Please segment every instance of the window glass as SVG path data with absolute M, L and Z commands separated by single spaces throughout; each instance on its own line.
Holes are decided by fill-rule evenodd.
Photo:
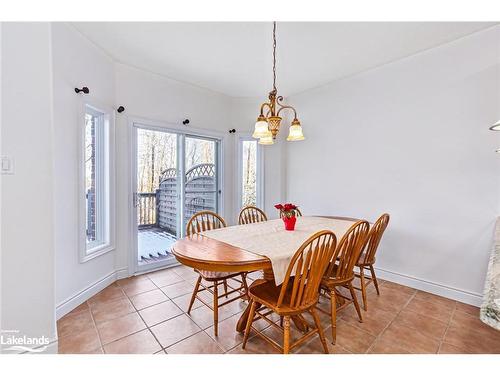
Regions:
M 257 142 L 252 140 L 243 140 L 241 146 L 241 163 L 242 167 L 241 169 L 242 173 L 241 178 L 241 201 L 242 207 L 249 206 L 247 205 L 257 206 Z
M 104 129 L 105 123 L 104 114 L 97 111 L 89 107 L 86 107 L 85 120 L 84 164 L 85 176 L 85 198 L 86 238 L 87 252 L 91 252 L 96 246 L 102 245 L 105 241 L 105 226 L 106 214 L 105 183 L 104 178 L 105 156 L 104 139 L 105 133 Z

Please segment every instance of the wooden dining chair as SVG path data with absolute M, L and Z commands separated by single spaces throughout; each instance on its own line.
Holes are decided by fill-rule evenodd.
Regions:
M 378 283 L 374 269 L 375 260 L 375 255 L 382 237 L 387 226 L 390 218 L 389 214 L 385 213 L 379 217 L 379 218 L 371 228 L 368 234 L 368 238 L 364 248 L 360 255 L 356 265 L 359 269 L 359 273 L 355 273 L 356 277 L 360 278 L 360 287 L 354 287 L 358 290 L 361 290 L 364 310 L 367 311 L 367 304 L 366 287 L 373 281 L 378 296 L 380 293 Z M 370 271 L 371 277 L 365 276 L 365 270 Z
M 361 220 L 351 226 L 341 239 L 336 249 L 333 258 L 335 260 L 330 263 L 321 282 L 320 286 L 322 294 L 330 297 L 331 307 L 329 312 L 318 307 L 318 310 L 331 315 L 333 344 L 336 342 L 336 320 L 337 312 L 346 307 L 350 301 L 354 303 L 360 322 L 362 322 L 362 317 L 355 291 L 352 284 L 354 277 L 354 268 L 360 253 L 366 241 L 369 228 L 369 222 Z M 348 289 L 350 296 L 345 295 L 338 290 L 341 288 Z M 338 302 L 343 304 L 337 306 Z
M 223 306 L 239 299 L 247 295 L 247 290 L 246 273 L 241 273 L 219 272 L 200 270 L 195 270 L 199 275 L 192 295 L 188 309 L 189 315 L 196 298 L 214 312 L 214 335 L 218 336 L 218 309 Z M 227 227 L 224 219 L 214 212 L 208 211 L 201 211 L 192 216 L 187 224 L 186 233 L 188 236 L 197 234 L 205 231 Z M 198 296 L 199 292 L 205 290 L 209 292 L 213 295 L 213 304 L 211 306 Z M 235 288 L 227 283 L 227 279 L 232 279 L 240 283 L 240 287 Z M 219 304 L 219 299 L 227 298 L 235 293 L 239 294 L 238 295 Z M 219 287 L 221 284 L 224 288 L 224 293 L 219 295 Z M 208 282 L 206 286 L 202 281 Z M 240 280 L 236 279 L 238 276 Z
M 251 305 L 244 336 L 242 347 L 244 350 L 251 330 L 282 352 L 287 355 L 290 350 L 299 345 L 316 333 L 319 335 L 324 351 L 328 354 L 328 349 L 319 318 L 315 309 L 319 298 L 319 284 L 331 260 L 336 247 L 336 238 L 333 232 L 324 230 L 316 233 L 303 243 L 291 260 L 286 273 L 284 281 L 280 286 L 276 286 L 274 280 L 257 280 L 249 287 L 249 296 Z M 259 331 L 252 328 L 252 323 L 263 318 L 275 328 L 283 332 L 283 346 Z M 290 342 L 290 321 L 291 317 L 301 318 L 310 330 L 292 344 Z M 266 316 L 274 312 L 284 318 L 284 327 L 281 327 Z M 313 317 L 314 325 L 310 324 L 299 315 L 308 311 Z
M 264 211 L 257 207 L 253 206 L 246 206 L 240 211 L 239 216 L 238 223 L 241 225 L 267 221 L 267 216 Z

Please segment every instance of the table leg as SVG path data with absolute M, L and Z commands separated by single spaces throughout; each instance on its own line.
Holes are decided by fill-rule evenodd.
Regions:
M 303 316 L 301 315 L 297 315 L 295 316 L 291 316 L 292 320 L 297 328 L 298 329 L 302 332 L 307 332 L 308 330 L 308 326 Z
M 242 314 L 237 323 L 236 328 L 237 332 L 244 333 L 249 316 L 251 303 L 250 305 L 250 302 Z M 258 304 L 256 305 L 256 309 L 260 308 L 261 306 L 262 305 Z

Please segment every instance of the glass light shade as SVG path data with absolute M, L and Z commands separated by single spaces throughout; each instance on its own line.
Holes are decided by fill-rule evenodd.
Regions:
M 260 139 L 258 143 L 262 145 L 270 145 L 274 144 L 274 142 L 271 134 L 269 131 L 269 136 L 264 137 L 260 138 Z
M 289 134 L 287 138 L 287 141 L 297 141 L 304 140 L 305 138 L 303 134 L 302 128 L 299 121 L 295 119 L 289 129 Z
M 495 131 L 500 131 L 500 120 L 498 121 L 493 125 L 489 128 L 490 130 Z
M 268 125 L 268 123 L 265 117 L 261 115 L 262 116 L 259 116 L 255 125 L 254 134 L 253 132 L 252 137 L 257 139 L 259 138 L 266 137 L 270 133 Z

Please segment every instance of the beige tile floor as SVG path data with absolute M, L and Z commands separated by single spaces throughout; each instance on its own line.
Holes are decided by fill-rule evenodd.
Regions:
M 235 331 L 236 323 L 246 304 L 243 300 L 221 307 L 219 314 L 219 336 L 214 337 L 212 311 L 198 301 L 189 316 L 186 311 L 197 275 L 188 267 L 180 266 L 173 268 L 118 281 L 84 303 L 58 321 L 59 353 L 134 353 L 157 354 L 206 353 L 277 353 L 275 349 L 257 336 L 251 337 L 244 351 L 241 347 L 242 335 Z M 500 353 L 500 332 L 483 324 L 478 317 L 478 308 L 386 281 L 381 281 L 381 296 L 377 295 L 370 286 L 368 297 L 368 311 L 363 313 L 364 323 L 359 323 L 352 305 L 345 309 L 339 315 L 337 325 L 337 344 L 332 346 L 329 315 L 320 314 L 331 354 L 366 353 Z M 323 353 L 318 337 L 314 337 L 304 345 L 294 349 L 294 353 Z M 280 332 L 260 321 L 256 327 L 280 342 Z M 204 294 L 205 301 L 211 302 L 211 295 Z M 322 299 L 321 304 L 328 308 L 328 301 Z M 292 331 L 293 338 L 298 332 Z

